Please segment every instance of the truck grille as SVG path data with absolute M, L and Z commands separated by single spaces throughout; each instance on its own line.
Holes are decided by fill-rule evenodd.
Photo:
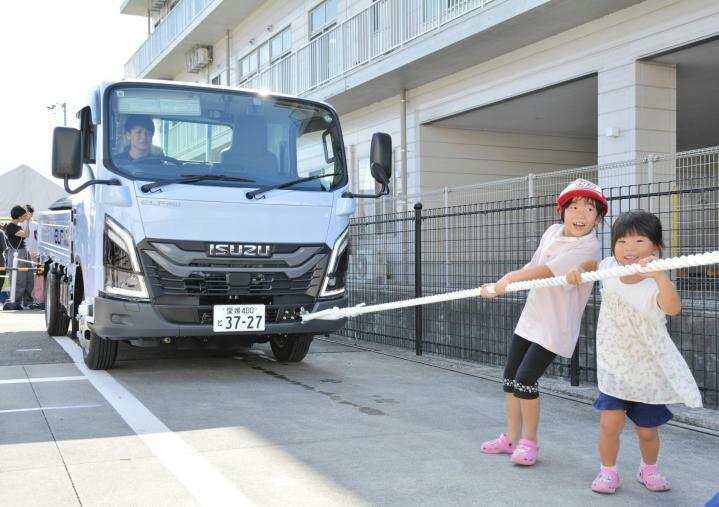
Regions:
M 181 245 L 172 243 L 145 240 L 140 246 L 141 258 L 153 296 L 268 296 L 301 295 L 316 297 L 329 259 L 330 249 L 324 245 L 274 245 L 272 258 L 224 259 L 206 258 L 204 244 Z

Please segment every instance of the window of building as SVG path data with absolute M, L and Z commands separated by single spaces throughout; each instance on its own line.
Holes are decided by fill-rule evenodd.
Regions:
M 240 82 L 244 81 L 256 73 L 289 54 L 291 50 L 291 31 L 289 26 L 284 29 L 244 57 L 240 61 L 239 65 L 240 73 Z
M 279 34 L 270 40 L 271 48 L 271 58 L 273 62 L 288 54 L 291 50 L 291 44 L 292 38 L 290 29 L 288 26 Z
M 263 44 L 258 48 L 258 52 L 259 68 L 262 69 L 266 67 L 270 64 L 270 43 L 268 42 Z
M 224 81 L 223 75 L 225 74 L 225 71 L 222 71 L 219 73 L 211 79 L 211 84 L 216 85 L 221 85 L 225 84 Z
M 257 57 L 257 51 L 255 50 L 240 60 L 240 76 L 241 80 L 245 79 L 257 72 L 258 68 Z
M 337 0 L 326 0 L 320 4 L 309 12 L 310 30 L 310 39 L 318 35 L 331 26 L 335 24 L 337 12 Z

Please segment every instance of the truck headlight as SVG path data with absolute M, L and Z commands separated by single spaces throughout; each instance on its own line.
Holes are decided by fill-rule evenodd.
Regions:
M 104 292 L 111 295 L 141 299 L 149 299 L 149 296 L 133 239 L 129 232 L 111 218 L 106 216 L 104 229 L 103 246 Z
M 344 293 L 346 285 L 346 279 L 349 257 L 349 227 L 339 237 L 334 244 L 326 272 L 319 295 L 319 297 L 330 297 L 339 295 Z

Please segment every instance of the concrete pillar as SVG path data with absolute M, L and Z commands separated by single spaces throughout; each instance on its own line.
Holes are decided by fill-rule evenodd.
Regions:
M 609 192 L 608 197 L 616 197 L 648 190 L 637 185 L 676 179 L 675 160 L 649 161 L 648 157 L 674 154 L 676 150 L 676 65 L 636 61 L 598 73 L 598 142 L 599 184 L 606 189 L 615 189 Z M 664 222 L 670 218 L 671 198 L 653 199 L 622 199 L 610 203 L 610 216 L 615 216 L 624 210 L 640 208 L 657 213 Z M 665 230 L 671 224 L 665 223 Z
M 603 164 L 643 158 L 649 154 L 659 155 L 676 153 L 676 69 L 675 65 L 637 61 L 599 73 L 598 82 L 598 163 Z M 635 176 L 625 180 L 640 183 L 644 180 Z

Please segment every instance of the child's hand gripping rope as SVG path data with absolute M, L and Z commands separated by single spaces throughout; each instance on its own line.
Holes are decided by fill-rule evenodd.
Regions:
M 495 284 L 489 284 L 478 288 L 459 291 L 396 302 L 367 306 L 363 303 L 357 306 L 340 309 L 336 307 L 313 313 L 306 312 L 302 313 L 302 323 L 317 319 L 326 320 L 337 320 L 342 318 L 359 316 L 363 314 L 435 303 L 480 296 L 493 297 L 498 294 L 495 290 Z M 585 272 L 577 272 L 567 275 L 574 276 L 579 275 L 582 283 L 592 282 L 607 279 L 627 276 L 637 273 L 647 273 L 719 263 L 719 250 L 700 254 L 654 260 L 643 265 L 639 264 L 633 264 L 599 271 Z M 560 276 L 535 280 L 508 283 L 499 281 L 502 285 L 499 291 L 506 292 L 513 292 L 535 288 L 559 286 L 571 283 L 566 276 Z

